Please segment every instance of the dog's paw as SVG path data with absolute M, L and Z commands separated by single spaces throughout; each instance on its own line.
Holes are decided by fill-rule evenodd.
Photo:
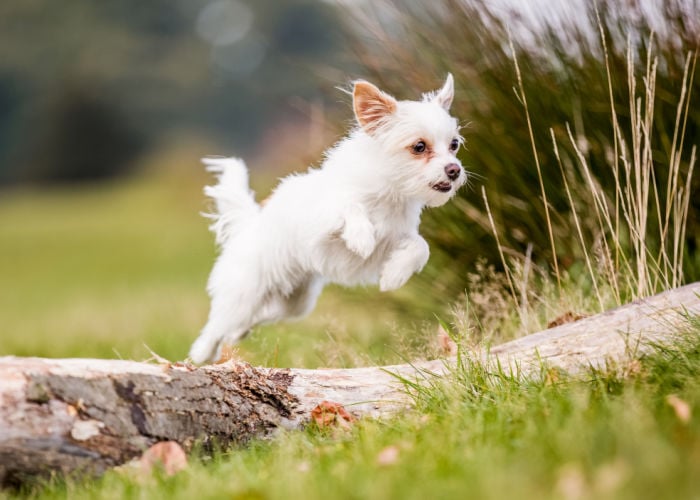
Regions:
M 213 362 L 217 360 L 219 356 L 221 344 L 221 341 L 213 339 L 205 335 L 200 335 L 193 344 L 190 349 L 189 356 L 193 363 L 198 364 L 203 364 L 209 362 Z
M 415 272 L 419 272 L 427 262 L 429 255 L 429 249 L 427 244 L 423 238 L 419 237 L 404 240 L 385 263 L 381 271 L 379 285 L 381 291 L 388 291 L 397 289 L 404 285 Z
M 364 259 L 367 259 L 373 252 L 376 245 L 376 241 L 374 233 L 374 229 L 370 221 L 365 218 L 348 218 L 345 223 L 341 236 L 350 250 Z
M 412 269 L 389 264 L 384 267 L 380 276 L 379 287 L 382 292 L 395 290 L 403 286 L 410 278 L 414 274 Z

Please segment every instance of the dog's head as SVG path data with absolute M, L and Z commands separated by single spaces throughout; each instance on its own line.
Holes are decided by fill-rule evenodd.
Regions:
M 416 198 L 427 206 L 439 206 L 447 202 L 466 181 L 467 175 L 456 155 L 462 141 L 457 120 L 448 113 L 453 100 L 454 88 L 452 75 L 448 74 L 442 89 L 424 95 L 422 101 L 399 101 L 367 81 L 356 81 L 353 90 L 353 108 L 358 124 L 366 134 L 376 140 L 376 145 L 389 160 L 378 174 L 404 195 Z

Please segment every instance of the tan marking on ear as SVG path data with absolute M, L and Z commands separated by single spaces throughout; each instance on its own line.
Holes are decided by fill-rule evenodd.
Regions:
M 383 92 L 371 83 L 364 81 L 357 81 L 354 86 L 353 95 L 353 107 L 356 119 L 362 128 L 367 132 L 371 134 L 380 124 L 383 119 L 396 111 L 397 102 L 393 97 Z

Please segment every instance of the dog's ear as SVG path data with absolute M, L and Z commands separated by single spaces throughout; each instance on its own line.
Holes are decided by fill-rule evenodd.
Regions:
M 366 81 L 359 80 L 354 82 L 353 95 L 353 107 L 355 116 L 359 124 L 366 132 L 371 134 L 381 123 L 384 118 L 395 112 L 397 105 L 396 99 L 382 91 L 372 84 Z
M 448 112 L 453 101 L 454 93 L 454 82 L 452 74 L 448 73 L 446 80 L 443 86 L 433 97 L 432 101 L 438 104 L 442 107 Z

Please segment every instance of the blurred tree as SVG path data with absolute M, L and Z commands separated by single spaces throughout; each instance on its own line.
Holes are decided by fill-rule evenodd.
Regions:
M 271 0 L 107 0 L 100 2 L 77 0 L 61 4 L 47 0 L 5 0 L 0 6 L 0 182 L 27 180 L 64 180 L 108 177 L 129 169 L 138 154 L 156 145 L 174 133 L 204 136 L 221 147 L 212 153 L 247 155 L 252 152 L 265 129 L 275 122 L 296 113 L 292 99 L 317 100 L 347 78 L 336 55 L 341 42 L 336 10 L 330 4 L 313 0 L 292 0 L 282 3 Z M 215 12 L 251 12 L 251 24 L 241 39 L 209 40 L 196 30 L 202 14 L 213 6 Z M 88 167 L 75 148 L 81 143 L 98 166 Z M 320 76 L 322 68 L 336 68 L 329 76 Z
M 144 146 L 144 139 L 120 112 L 115 103 L 98 94 L 98 87 L 81 83 L 61 85 L 59 94 L 52 96 L 52 102 L 38 109 L 34 122 L 38 124 L 34 132 L 31 151 L 27 153 L 29 169 L 21 173 L 22 179 L 45 182 L 59 181 L 66 182 L 110 178 L 127 171 Z

